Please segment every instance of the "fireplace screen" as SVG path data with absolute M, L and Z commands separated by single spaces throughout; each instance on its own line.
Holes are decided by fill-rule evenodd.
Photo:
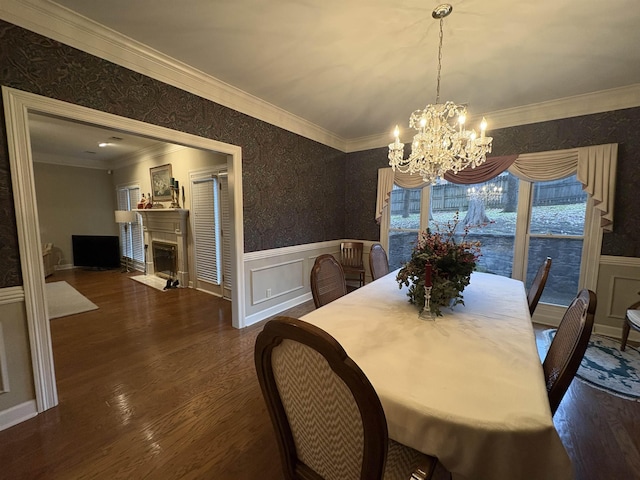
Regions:
M 152 246 L 153 262 L 155 274 L 161 277 L 175 279 L 177 267 L 177 249 L 175 244 L 153 241 Z

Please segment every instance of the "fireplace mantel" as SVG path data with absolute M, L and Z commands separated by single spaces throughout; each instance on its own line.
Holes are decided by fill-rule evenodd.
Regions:
M 189 285 L 188 261 L 187 254 L 187 222 L 189 210 L 185 209 L 139 209 L 135 210 L 142 218 L 145 241 L 145 254 L 146 270 L 147 274 L 151 275 L 155 274 L 153 262 L 153 256 L 147 251 L 151 246 L 153 241 L 158 241 L 166 243 L 174 243 L 177 247 L 177 278 L 180 282 L 180 286 L 184 287 Z

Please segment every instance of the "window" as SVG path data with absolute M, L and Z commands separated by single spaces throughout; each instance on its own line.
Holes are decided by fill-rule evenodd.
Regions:
M 540 302 L 567 306 L 575 296 L 579 289 L 587 207 L 587 195 L 574 175 L 564 179 L 530 184 L 526 189 L 529 197 L 526 211 L 529 220 L 523 240 L 526 252 L 526 285 L 528 289 L 539 267 L 548 255 L 553 261 L 545 289 Z
M 221 241 L 219 187 L 218 178 L 210 175 L 208 177 L 199 179 L 192 179 L 192 200 L 195 252 L 197 279 L 209 282 L 218 285 L 222 281 L 220 264 L 221 254 Z
M 129 224 L 119 224 L 119 232 L 122 257 L 130 259 L 134 269 L 144 271 L 145 267 L 145 258 L 143 232 L 141 222 L 131 224 L 129 229 Z M 141 192 L 138 185 L 130 185 L 117 188 L 117 201 L 119 210 L 132 210 L 136 208 L 138 201 L 141 197 Z
M 389 266 L 391 271 L 399 268 L 410 259 L 412 249 L 417 239 L 418 232 L 426 227 L 426 218 L 423 218 L 423 213 L 429 210 L 423 204 L 423 189 L 425 198 L 428 197 L 428 189 L 418 188 L 413 189 L 405 188 L 394 185 L 391 193 L 390 204 L 390 217 L 388 247 Z
M 196 287 L 211 291 L 210 285 L 222 286 L 222 296 L 230 299 L 231 291 L 231 245 L 230 240 L 231 218 L 227 170 L 213 168 L 190 173 L 192 204 L 192 211 L 191 216 L 194 240 Z
M 531 183 L 519 180 L 512 173 L 505 172 L 491 180 L 477 185 L 458 185 L 443 181 L 431 188 L 431 200 L 432 216 L 428 226 L 433 229 L 452 221 L 455 213 L 459 212 L 460 229 L 469 226 L 469 239 L 480 241 L 482 248 L 482 256 L 478 263 L 478 270 L 499 275 L 526 279 L 525 284 L 529 289 L 539 267 L 548 255 L 553 261 L 548 281 L 540 302 L 567 306 L 579 291 L 581 263 L 584 239 L 587 197 L 575 175 L 564 179 Z
M 567 306 L 584 283 L 585 242 L 592 244 L 591 249 L 598 248 L 600 238 L 598 229 L 590 229 L 590 238 L 586 237 L 590 216 L 594 215 L 587 196 L 575 175 L 559 180 L 532 183 L 520 180 L 507 171 L 490 181 L 474 185 L 460 185 L 441 180 L 434 186 L 410 189 L 394 185 L 391 193 L 388 220 L 387 249 L 391 271 L 400 268 L 409 258 L 419 231 L 427 227 L 433 229 L 452 221 L 457 211 L 461 229 L 468 223 L 471 239 L 481 241 L 482 254 L 477 270 L 524 280 L 528 289 L 539 267 L 547 256 L 552 257 L 553 263 L 548 282 L 540 302 L 554 305 Z
M 482 255 L 478 262 L 476 270 L 509 277 L 513 275 L 513 268 L 518 196 L 518 178 L 508 172 L 504 172 L 494 179 L 480 184 L 468 185 L 454 184 L 441 179 L 438 184 L 431 187 L 431 204 L 432 214 L 428 226 L 433 230 L 437 230 L 438 226 L 453 221 L 455 213 L 458 212 L 459 229 L 461 236 L 465 227 L 469 228 L 469 240 L 478 241 L 482 244 Z
M 463 222 L 469 215 L 478 225 L 473 234 L 481 238 L 483 254 L 478 269 L 523 280 L 528 286 L 547 254 L 554 260 L 549 280 L 536 314 L 550 321 L 559 321 L 568 303 L 581 288 L 596 289 L 603 231 L 611 231 L 613 227 L 613 212 L 618 144 L 605 144 L 592 146 L 491 158 L 477 170 L 458 173 L 460 181 L 471 181 L 475 178 L 487 179 L 494 172 L 503 172 L 479 185 L 459 185 L 441 181 L 433 187 L 423 185 L 420 177 L 393 172 L 391 168 L 379 169 L 375 217 L 380 223 L 380 240 L 391 258 L 397 254 L 391 250 L 396 248 L 390 237 L 405 229 L 415 235 L 415 222 L 408 227 L 399 226 L 399 218 L 395 217 L 393 223 L 388 202 L 396 189 L 394 183 L 406 188 L 421 188 L 419 229 L 452 218 L 456 210 Z M 430 224 L 423 220 L 429 211 Z

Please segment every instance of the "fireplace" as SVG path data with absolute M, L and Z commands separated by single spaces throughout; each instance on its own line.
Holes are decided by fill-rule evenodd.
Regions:
M 177 245 L 175 244 L 156 241 L 152 241 L 152 252 L 154 271 L 156 275 L 165 278 L 176 279 L 177 273 Z
M 187 229 L 188 209 L 144 209 L 136 210 L 143 218 L 144 243 L 147 247 L 146 260 L 146 271 L 148 275 L 156 275 L 166 279 L 179 280 L 179 287 L 187 287 L 190 283 L 189 279 L 187 245 Z

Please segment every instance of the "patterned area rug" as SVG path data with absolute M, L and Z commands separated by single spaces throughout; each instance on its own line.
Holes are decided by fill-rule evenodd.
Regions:
M 589 344 L 576 377 L 594 387 L 620 397 L 640 402 L 640 350 L 628 344 L 624 352 L 620 351 L 620 341 L 598 335 L 592 334 Z M 544 330 L 542 334 L 547 349 L 555 333 L 555 329 Z

